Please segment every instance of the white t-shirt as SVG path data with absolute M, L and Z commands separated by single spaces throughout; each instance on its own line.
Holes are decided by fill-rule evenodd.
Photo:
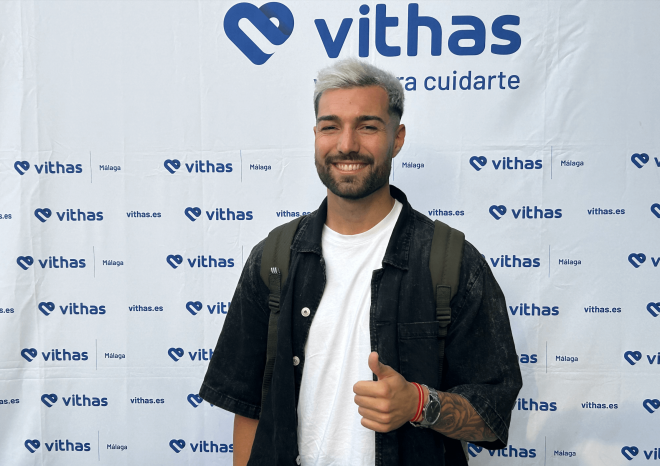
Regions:
M 403 205 L 396 200 L 393 209 L 381 222 L 366 232 L 355 235 L 342 235 L 325 226 L 322 235 L 322 248 L 326 272 L 326 286 L 310 329 L 305 349 L 305 361 L 298 405 L 298 445 L 303 466 L 318 466 L 371 465 L 375 464 L 375 432 L 360 425 L 361 418 L 354 400 L 353 385 L 360 380 L 372 380 L 373 375 L 368 366 L 368 357 L 371 351 L 369 323 L 370 317 L 372 271 L 382 268 L 382 261 L 391 235 Z

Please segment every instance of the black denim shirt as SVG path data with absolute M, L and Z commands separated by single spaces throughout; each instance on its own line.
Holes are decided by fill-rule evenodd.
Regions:
M 503 295 L 485 260 L 469 242 L 465 242 L 458 292 L 451 301 L 452 321 L 447 335 L 443 377 L 439 380 L 438 330 L 429 264 L 430 248 L 434 227 L 432 221 L 412 208 L 401 191 L 391 186 L 391 195 L 404 204 L 382 261 L 383 268 L 373 271 L 371 284 L 370 334 L 372 350 L 378 352 L 381 361 L 402 374 L 406 379 L 465 397 L 499 439 L 494 442 L 473 442 L 490 450 L 506 446 L 511 415 L 522 380 Z M 292 243 L 289 278 L 283 288 L 278 329 L 278 346 L 271 388 L 262 408 L 261 391 L 265 362 L 269 314 L 268 289 L 259 275 L 264 240 L 255 246 L 246 262 L 200 392 L 201 397 L 212 404 L 242 416 L 259 420 L 249 465 L 295 465 L 298 456 L 297 431 L 297 405 L 305 358 L 305 345 L 311 324 L 325 288 L 325 267 L 320 244 L 327 211 L 327 199 L 319 209 L 302 219 Z M 460 442 L 446 437 L 430 429 L 416 428 L 407 423 L 394 431 L 375 435 L 375 466 L 432 464 L 467 465 Z M 300 313 L 305 306 L 312 312 L 306 317 Z M 300 363 L 294 367 L 293 356 L 300 358 Z

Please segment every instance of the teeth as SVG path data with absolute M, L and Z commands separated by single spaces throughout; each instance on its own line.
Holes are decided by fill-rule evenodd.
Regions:
M 336 164 L 337 168 L 338 168 L 343 171 L 354 171 L 359 169 L 363 167 L 365 165 L 363 164 L 354 164 L 338 163 L 340 164 Z

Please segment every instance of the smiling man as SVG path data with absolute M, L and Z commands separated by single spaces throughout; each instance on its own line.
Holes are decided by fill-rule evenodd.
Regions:
M 397 77 L 358 60 L 343 60 L 319 72 L 315 92 L 315 163 L 320 179 L 327 188 L 327 197 L 316 211 L 292 224 L 292 242 L 281 245 L 290 260 L 284 271 L 265 261 L 272 260 L 266 239 L 255 246 L 246 263 L 199 395 L 211 403 L 234 413 L 234 465 L 466 465 L 465 441 L 494 449 L 506 446 L 511 412 L 522 383 L 503 295 L 484 259 L 468 241 L 460 242 L 458 286 L 451 301 L 451 320 L 442 357 L 430 265 L 434 223 L 411 207 L 402 191 L 389 185 L 390 166 L 404 144 L 406 129 L 400 122 L 403 113 L 404 91 Z M 263 270 L 271 271 L 267 282 Z

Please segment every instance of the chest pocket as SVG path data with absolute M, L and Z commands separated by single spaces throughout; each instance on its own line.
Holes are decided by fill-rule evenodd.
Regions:
M 398 323 L 398 338 L 400 371 L 406 380 L 425 384 L 431 387 L 438 387 L 439 360 L 439 321 L 404 323 Z

